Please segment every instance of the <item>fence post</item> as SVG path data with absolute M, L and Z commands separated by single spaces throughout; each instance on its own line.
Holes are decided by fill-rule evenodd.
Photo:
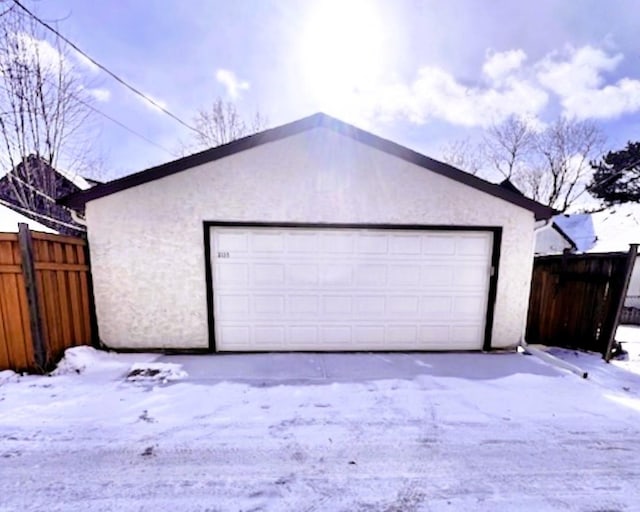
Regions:
M 21 265 L 26 289 L 26 293 L 29 311 L 30 323 L 36 365 L 39 370 L 44 371 L 47 361 L 47 356 L 45 343 L 42 328 L 40 309 L 37 290 L 33 252 L 33 244 L 30 230 L 26 223 L 18 223 L 19 230 L 18 234 L 21 257 Z
M 625 268 L 625 274 L 622 289 L 616 305 L 615 315 L 613 320 L 613 324 L 604 356 L 605 361 L 609 362 L 611 358 L 611 354 L 615 340 L 615 337 L 619 321 L 627 293 L 634 265 L 635 264 L 638 252 L 638 244 L 630 244 L 630 249 L 628 253 Z

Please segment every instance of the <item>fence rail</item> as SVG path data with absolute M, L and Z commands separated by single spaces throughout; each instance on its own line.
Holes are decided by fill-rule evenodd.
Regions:
M 0 233 L 0 370 L 11 369 L 18 371 L 46 371 L 57 361 L 67 347 L 92 343 L 96 335 L 91 288 L 91 281 L 86 241 L 80 238 L 29 231 L 26 225 L 20 224 L 19 233 Z
M 544 256 L 535 258 L 526 335 L 528 342 L 582 349 L 599 352 L 608 360 L 637 252 L 635 244 L 628 253 L 618 253 Z

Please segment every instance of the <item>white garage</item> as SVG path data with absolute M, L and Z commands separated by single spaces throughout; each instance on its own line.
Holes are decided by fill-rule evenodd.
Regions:
M 219 351 L 338 350 L 479 350 L 484 346 L 492 268 L 493 232 L 480 230 L 386 229 L 289 226 L 215 226 L 211 228 L 210 249 L 212 272 L 215 345 Z
M 96 311 L 100 339 L 109 348 L 134 350 L 245 351 L 466 350 L 510 349 L 519 343 L 525 323 L 533 258 L 534 230 L 552 216 L 552 210 L 509 190 L 322 114 L 318 114 L 116 180 L 66 198 L 65 204 L 86 209 Z

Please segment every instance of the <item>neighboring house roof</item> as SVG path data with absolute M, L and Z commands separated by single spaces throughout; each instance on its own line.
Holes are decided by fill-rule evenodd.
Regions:
M 552 224 L 552 229 L 554 229 L 571 247 L 571 251 L 574 251 L 578 249 L 577 245 L 573 239 L 554 221 Z
M 490 183 L 447 164 L 430 158 L 405 147 L 362 130 L 322 113 L 318 113 L 300 120 L 233 141 L 227 144 L 210 149 L 97 186 L 85 191 L 74 193 L 58 201 L 70 207 L 80 207 L 92 200 L 107 196 L 152 181 L 274 141 L 289 137 L 319 127 L 327 128 L 384 152 L 509 202 L 533 212 L 536 219 L 548 219 L 555 213 L 553 209 L 497 185 Z
M 578 251 L 585 252 L 605 252 L 628 251 L 631 243 L 640 243 L 640 204 L 628 203 L 607 208 L 602 211 L 593 213 L 555 216 L 554 220 L 576 243 Z
M 68 207 L 58 204 L 57 199 L 72 193 L 87 189 L 91 186 L 81 176 L 55 169 L 44 160 L 36 155 L 29 155 L 13 169 L 0 177 L 0 203 L 22 215 L 63 234 L 80 235 L 86 232 L 86 228 L 74 220 Z
M 31 230 L 52 233 L 57 233 L 56 231 L 15 211 L 8 207 L 0 204 L 0 232 L 18 232 L 18 223 L 26 223 Z

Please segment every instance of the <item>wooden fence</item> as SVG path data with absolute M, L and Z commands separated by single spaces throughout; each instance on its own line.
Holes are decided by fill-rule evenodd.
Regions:
M 42 372 L 51 368 L 58 360 L 66 348 L 92 342 L 96 333 L 86 241 L 80 238 L 29 231 L 25 224 L 20 224 L 19 233 L 0 233 L 0 370 L 7 369 Z
M 637 252 L 635 244 L 628 253 L 618 253 L 546 256 L 535 258 L 526 335 L 528 342 L 601 352 L 605 359 L 609 359 L 629 280 Z

